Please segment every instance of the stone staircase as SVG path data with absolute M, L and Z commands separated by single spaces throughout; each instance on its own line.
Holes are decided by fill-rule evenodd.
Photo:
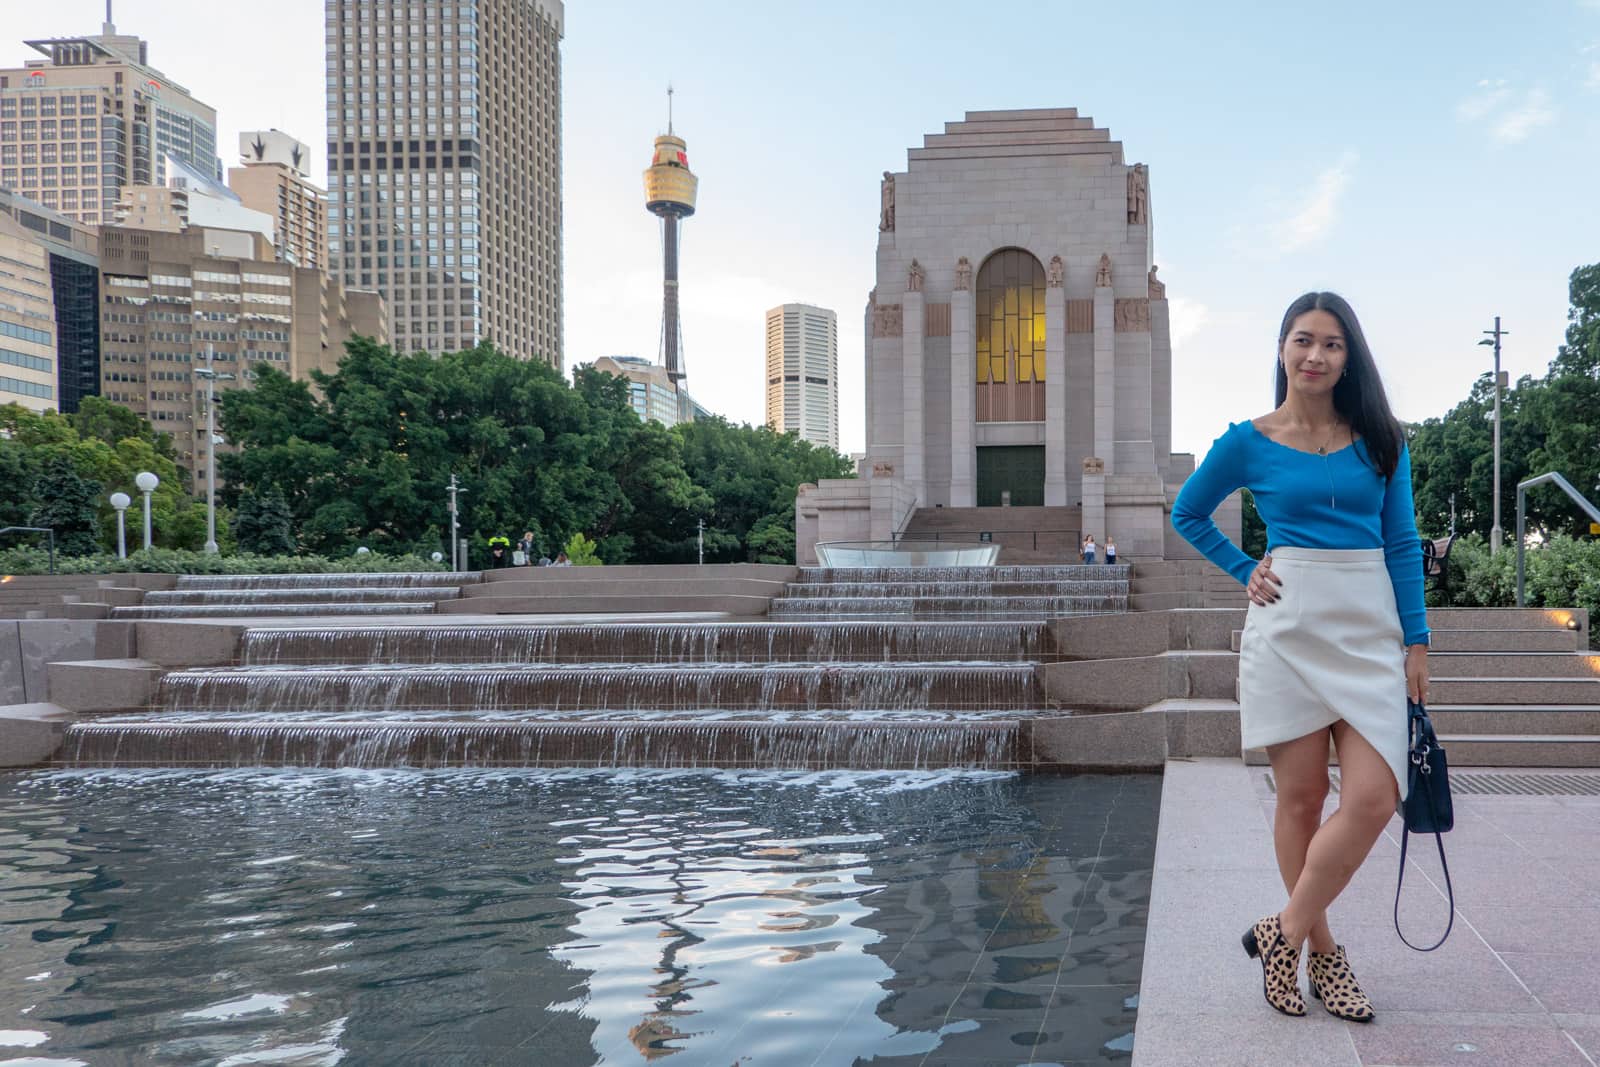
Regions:
M 139 602 L 108 607 L 104 617 L 117 620 L 260 618 L 279 617 L 409 615 L 435 614 L 440 604 L 460 598 L 463 586 L 477 584 L 480 575 L 470 572 L 423 572 L 265 575 L 180 576 L 172 589 L 146 591 Z
M 518 567 L 484 571 L 481 582 L 463 587 L 461 598 L 439 604 L 440 614 L 529 614 L 552 615 L 650 612 L 655 613 L 710 612 L 744 616 L 765 614 L 769 602 L 797 573 L 793 566 L 764 564 L 709 564 L 705 565 L 626 565 L 571 567 Z
M 1600 656 L 1588 650 L 1589 618 L 1582 610 L 1504 609 L 1430 609 L 1432 632 L 1430 711 L 1453 766 L 1600 767 Z M 1060 619 L 1054 624 L 1061 661 L 1046 666 L 1046 698 L 1069 713 L 1075 752 L 1099 745 L 1110 759 L 1117 753 L 1157 746 L 1169 756 L 1238 754 L 1239 750 L 1237 689 L 1239 642 L 1245 617 L 1244 610 L 1189 608 L 1097 619 Z M 1265 763 L 1265 753 L 1258 750 L 1244 753 L 1248 763 Z
M 768 616 L 779 619 L 839 619 L 853 617 L 894 618 L 1047 619 L 1073 615 L 1115 613 L 1127 610 L 1128 566 L 1019 565 L 987 567 L 800 568 L 798 576 L 771 601 Z
M 1130 610 L 1149 611 L 1191 608 L 1245 608 L 1248 604 L 1243 587 L 1228 574 L 1208 561 L 1202 559 L 1140 562 L 1133 565 L 1130 586 Z
M 1587 649 L 1587 618 L 1583 612 L 1536 609 L 1431 609 L 1430 696 L 1429 712 L 1453 766 L 1600 767 L 1600 656 Z M 1237 652 L 1241 631 L 1234 633 L 1231 647 Z M 1264 752 L 1253 757 L 1264 763 Z

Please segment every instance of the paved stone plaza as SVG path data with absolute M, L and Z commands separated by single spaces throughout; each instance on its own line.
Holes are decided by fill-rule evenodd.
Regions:
M 1336 1021 L 1310 999 L 1304 1020 L 1279 1016 L 1261 1000 L 1259 966 L 1240 950 L 1239 935 L 1255 918 L 1281 907 L 1285 897 L 1273 857 L 1271 826 L 1274 803 L 1267 770 L 1221 759 L 1171 762 L 1166 766 L 1134 1057 L 1135 1067 L 1443 1067 L 1593 1067 L 1600 1059 L 1600 931 L 1593 920 L 1600 906 L 1600 795 L 1475 795 L 1456 790 L 1456 829 L 1445 837 L 1459 915 L 1447 944 L 1432 954 L 1412 952 L 1397 939 L 1391 924 L 1401 822 L 1395 819 L 1329 917 L 1379 1015 L 1370 1026 Z M 1431 943 L 1442 929 L 1447 910 L 1432 838 L 1413 841 L 1401 922 L 1414 943 Z M 1597 780 L 1593 770 L 1543 773 Z

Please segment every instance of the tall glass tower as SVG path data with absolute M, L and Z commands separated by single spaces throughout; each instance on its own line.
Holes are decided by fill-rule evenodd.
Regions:
M 563 0 L 325 0 L 329 171 L 328 250 L 334 273 L 350 288 L 377 290 L 388 300 L 393 344 L 400 350 L 455 351 L 488 339 L 509 354 L 562 366 L 561 44 L 564 19 Z

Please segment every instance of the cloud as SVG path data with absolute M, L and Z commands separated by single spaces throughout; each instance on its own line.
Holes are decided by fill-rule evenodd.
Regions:
M 1340 201 L 1351 180 L 1357 156 L 1354 152 L 1345 152 L 1335 164 L 1318 175 L 1299 202 L 1291 207 L 1275 227 L 1276 246 L 1281 251 L 1292 251 L 1318 241 L 1332 229 L 1337 219 Z
M 1174 350 L 1181 350 L 1185 342 L 1200 332 L 1210 318 L 1210 310 L 1205 304 L 1193 299 L 1182 297 L 1174 297 L 1169 302 L 1170 339 Z
M 1537 128 L 1555 123 L 1556 113 L 1548 93 L 1543 88 L 1519 89 L 1513 87 L 1504 79 L 1485 79 L 1479 81 L 1473 93 L 1457 105 L 1457 118 L 1464 122 L 1484 125 L 1495 140 L 1503 144 L 1512 144 L 1522 142 Z

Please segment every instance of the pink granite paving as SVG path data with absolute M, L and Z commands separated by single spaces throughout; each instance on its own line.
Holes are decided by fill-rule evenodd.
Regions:
M 1482 796 L 1457 793 L 1457 827 L 1445 840 L 1456 892 L 1457 924 L 1444 948 L 1421 954 L 1402 945 L 1391 925 L 1401 824 L 1396 819 L 1330 913 L 1332 927 L 1380 1014 L 1372 1025 L 1347 1024 L 1328 1015 L 1312 1000 L 1308 1017 L 1296 1020 L 1273 1013 L 1261 999 L 1259 966 L 1242 954 L 1237 937 L 1250 921 L 1281 906 L 1283 893 L 1272 857 L 1270 828 L 1275 802 L 1265 768 L 1246 768 L 1237 760 L 1171 761 L 1166 770 L 1134 1054 L 1134 1067 L 1245 1067 L 1252 1064 L 1345 1067 L 1568 1067 L 1600 1066 L 1600 796 Z M 1432 841 L 1414 838 L 1401 919 L 1411 941 L 1428 945 L 1442 930 L 1448 911 Z M 1600 772 L 1561 772 L 1598 779 Z

